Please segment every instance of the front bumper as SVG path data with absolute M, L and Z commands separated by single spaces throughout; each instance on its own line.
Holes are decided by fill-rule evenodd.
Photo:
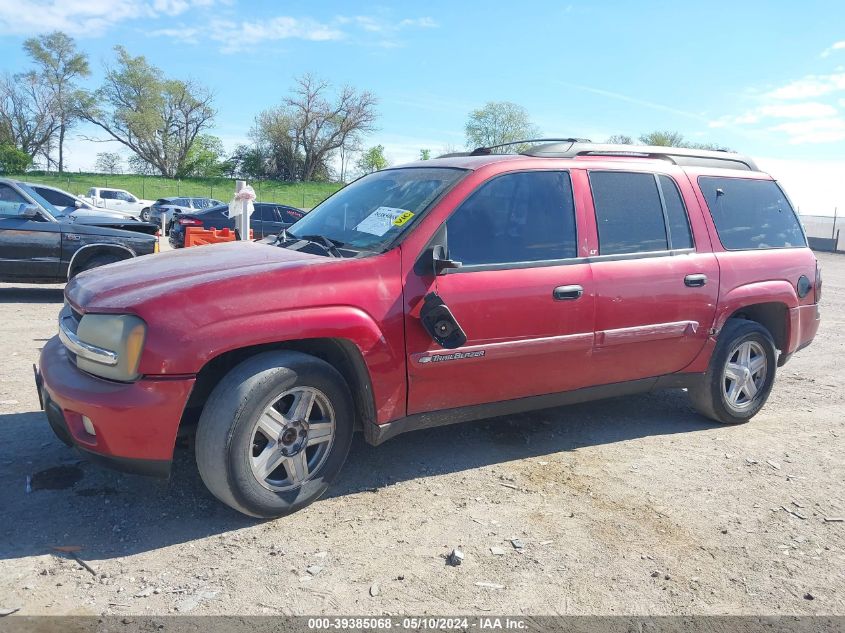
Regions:
M 58 338 L 54 336 L 43 348 L 40 358 L 40 371 L 36 371 L 36 383 L 41 401 L 51 427 L 60 439 L 79 448 L 94 460 L 120 470 L 167 477 L 169 473 L 176 436 L 183 411 L 195 381 L 195 377 L 143 378 L 133 383 L 119 383 L 98 378 L 79 370 Z M 86 431 L 82 418 L 87 418 L 94 427 L 95 435 Z

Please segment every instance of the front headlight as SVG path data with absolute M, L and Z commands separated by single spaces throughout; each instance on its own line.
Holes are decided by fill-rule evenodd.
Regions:
M 77 365 L 80 369 L 104 378 L 121 381 L 132 381 L 139 377 L 138 368 L 146 333 L 146 324 L 139 317 L 132 315 L 85 314 L 79 322 L 75 332 L 73 330 L 73 318 L 63 317 L 60 323 L 60 337 L 65 345 L 76 355 Z

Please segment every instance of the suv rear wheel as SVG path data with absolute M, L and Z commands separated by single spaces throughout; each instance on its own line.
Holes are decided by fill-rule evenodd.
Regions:
M 339 472 L 346 458 L 352 439 L 354 409 L 349 389 L 341 375 L 330 364 L 300 352 L 280 351 L 264 353 L 246 360 L 230 371 L 213 390 L 200 418 L 196 439 L 196 458 L 200 474 L 208 489 L 220 500 L 242 513 L 261 518 L 275 518 L 298 510 L 320 497 Z
M 774 382 L 776 366 L 776 347 L 769 331 L 757 322 L 740 319 L 729 319 L 720 333 L 717 345 L 702 384 L 690 390 L 692 403 L 700 413 L 716 421 L 727 424 L 743 423 L 752 418 L 765 404 Z

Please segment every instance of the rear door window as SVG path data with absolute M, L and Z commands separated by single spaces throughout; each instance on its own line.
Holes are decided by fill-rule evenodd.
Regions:
M 668 250 L 669 246 L 661 201 L 656 179 L 653 174 L 642 173 L 600 171 L 591 171 L 589 175 L 594 203 L 599 240 L 599 250 L 601 255 L 625 254 Z
M 302 218 L 305 214 L 304 212 L 298 209 L 286 207 L 282 207 L 284 208 L 280 208 L 282 218 L 282 222 L 288 223 L 292 224 Z
M 708 206 L 722 245 L 729 250 L 763 249 L 797 247 L 806 247 L 806 240 L 796 214 L 777 183 L 770 180 L 700 176 L 698 182 Z
M 33 187 L 33 189 L 49 202 L 54 205 L 60 207 L 69 207 L 75 205 L 75 200 L 68 195 L 52 189 L 41 187 Z
M 570 174 L 564 171 L 531 171 L 506 174 L 496 177 L 482 185 L 466 199 L 447 221 L 447 240 L 450 258 L 463 262 L 463 266 L 536 262 L 576 258 L 577 247 L 575 213 Z
M 680 193 L 673 179 L 665 175 L 659 175 L 658 180 L 666 210 L 666 217 L 670 244 L 672 249 L 685 249 L 694 247 L 686 209 Z

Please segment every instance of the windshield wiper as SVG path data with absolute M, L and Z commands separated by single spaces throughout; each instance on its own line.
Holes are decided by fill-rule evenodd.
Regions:
M 342 241 L 330 238 L 326 236 L 317 234 L 311 234 L 298 236 L 288 232 L 285 228 L 279 235 L 282 242 L 295 241 L 304 241 L 322 246 L 332 256 L 341 258 L 343 256 L 338 249 L 344 247 L 344 243 Z

